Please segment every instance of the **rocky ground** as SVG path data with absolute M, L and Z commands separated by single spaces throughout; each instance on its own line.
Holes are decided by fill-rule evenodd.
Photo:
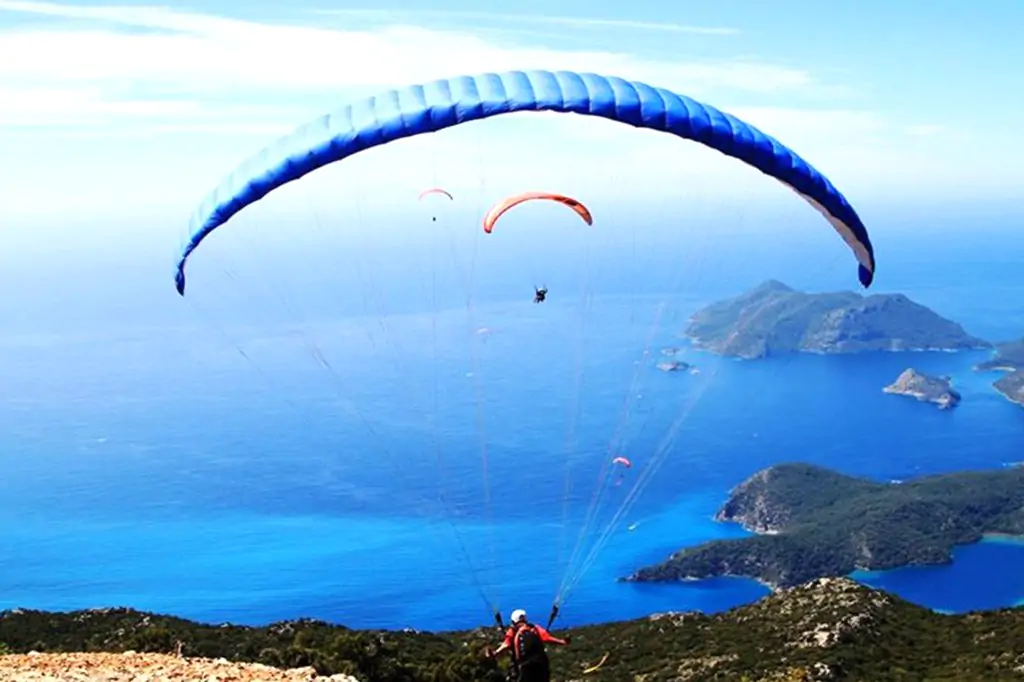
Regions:
M 50 654 L 35 653 L 0 656 L 0 680 L 6 682 L 236 682 L 359 682 L 347 675 L 320 676 L 310 667 L 284 670 L 253 663 L 233 663 L 223 659 L 184 658 L 171 655 L 127 652 L 123 653 L 72 653 Z

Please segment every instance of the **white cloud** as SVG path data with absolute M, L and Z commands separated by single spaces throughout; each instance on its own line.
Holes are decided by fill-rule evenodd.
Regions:
M 809 72 L 750 58 L 693 62 L 647 58 L 630 53 L 499 42 L 462 30 L 386 25 L 371 29 L 275 24 L 154 7 L 91 6 L 0 0 L 0 14 L 36 19 L 30 24 L 0 27 L 0 135 L 18 135 L 0 161 L 0 207 L 37 216 L 42 211 L 130 211 L 139 206 L 173 206 L 184 216 L 223 175 L 274 137 L 333 108 L 349 96 L 373 93 L 380 88 L 477 71 L 540 68 L 597 71 L 642 80 L 715 102 L 789 144 L 838 182 L 881 185 L 897 174 L 913 177 L 912 163 L 928 164 L 926 155 L 904 155 L 892 138 L 914 139 L 875 112 L 845 109 L 805 110 L 777 107 L 777 96 L 820 94 L 826 90 Z M 414 188 L 431 181 L 431 171 L 455 188 L 481 188 L 483 166 L 489 193 L 531 182 L 600 195 L 600 188 L 664 197 L 682 186 L 692 193 L 734 191 L 727 177 L 761 189 L 764 180 L 738 163 L 692 144 L 667 144 L 665 136 L 590 118 L 532 114 L 529 135 L 515 116 L 460 127 L 440 135 L 400 141 L 312 175 L 279 193 L 291 197 L 372 182 Z M 555 25 L 569 34 L 581 24 L 627 29 L 626 25 L 608 26 L 608 20 L 559 17 L 504 17 L 508 23 Z M 667 23 L 658 28 L 633 21 L 636 31 L 690 32 L 699 28 Z
M 470 62 L 474 71 L 531 68 L 561 68 L 612 73 L 695 94 L 733 90 L 764 93 L 808 88 L 814 84 L 806 71 L 750 61 L 687 63 L 653 61 L 625 53 L 588 50 L 557 50 L 545 47 L 500 45 L 465 32 L 390 25 L 374 30 L 343 30 L 297 25 L 278 25 L 149 7 L 92 7 L 0 0 L 0 11 L 111 23 L 121 28 L 89 27 L 10 28 L 0 32 L 0 54 L 18 55 L 17 59 L 0 59 L 0 86 L 8 92 L 23 87 L 22 96 L 0 100 L 0 118 L 7 124 L 40 124 L 72 117 L 79 110 L 92 117 L 104 108 L 116 123 L 136 113 L 151 116 L 159 110 L 161 100 L 178 99 L 205 100 L 202 105 L 167 104 L 167 113 L 177 121 L 206 117 L 226 100 L 249 102 L 256 109 L 270 98 L 332 97 L 334 101 L 356 93 L 367 94 L 379 88 L 465 73 Z M 308 111 L 301 105 L 287 111 L 277 108 L 282 121 L 297 122 L 295 115 Z M 156 29 L 146 33 L 123 30 L 132 28 Z M 69 94 L 63 103 L 56 94 L 62 92 Z
M 98 87 L 84 88 L 62 87 L 29 87 L 20 88 L 0 87 L 0 126 L 31 126 L 36 127 L 61 125 L 90 126 L 107 123 L 112 116 L 146 119 L 163 116 L 188 117 L 202 111 L 202 104 L 194 101 L 182 100 L 161 101 L 157 100 L 133 99 L 112 100 L 104 96 L 104 92 Z
M 931 124 L 918 124 L 905 127 L 907 134 L 917 136 L 933 136 L 947 131 L 947 127 L 943 125 Z
M 838 131 L 843 131 L 844 137 L 862 139 L 866 135 L 878 133 L 887 129 L 888 123 L 879 113 L 871 111 L 832 109 L 814 109 L 796 110 L 789 108 L 736 106 L 728 108 L 730 112 L 765 131 L 770 131 L 775 136 L 788 141 L 794 138 L 817 138 L 830 135 Z
M 341 10 L 320 10 L 319 14 L 366 17 L 382 21 L 392 21 L 397 18 L 406 17 L 448 19 L 461 19 L 538 24 L 576 28 L 608 28 L 681 34 L 727 36 L 740 34 L 737 29 L 728 27 L 710 27 L 687 25 L 669 22 L 650 22 L 630 20 L 559 16 L 533 15 L 484 12 L 476 11 L 442 11 L 420 10 L 411 11 L 370 9 L 343 9 Z

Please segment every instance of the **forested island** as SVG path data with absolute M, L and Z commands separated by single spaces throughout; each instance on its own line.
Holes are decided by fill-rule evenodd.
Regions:
M 705 306 L 692 315 L 684 333 L 695 348 L 742 359 L 756 359 L 794 352 L 826 354 L 847 354 L 876 351 L 940 350 L 949 351 L 995 348 L 995 357 L 976 366 L 977 371 L 1002 371 L 1007 373 L 993 384 L 994 388 L 1011 401 L 1024 406 L 1024 339 L 996 344 L 968 334 L 961 325 L 942 316 L 900 294 L 879 294 L 866 296 L 853 292 L 804 293 L 776 280 L 769 280 L 741 295 Z M 937 403 L 942 409 L 954 406 L 961 400 L 959 394 L 950 388 L 942 388 L 936 381 L 949 381 L 948 377 L 929 377 L 915 372 L 916 376 L 903 376 L 884 390 Z M 676 347 L 661 351 L 670 357 L 680 352 Z M 670 362 L 659 368 L 669 371 Z
M 899 484 L 874 482 L 806 464 L 794 463 L 775 466 L 758 472 L 734 489 L 715 519 L 739 524 L 758 535 L 742 539 L 713 541 L 677 552 L 660 564 L 641 569 L 624 580 L 643 582 L 656 582 L 699 579 L 728 575 L 755 578 L 773 587 L 791 586 L 822 577 L 845 576 L 856 570 L 883 570 L 913 565 L 949 563 L 954 545 L 977 542 L 987 533 L 1024 535 L 1024 468 L 1018 468 L 928 476 Z
M 992 347 L 989 342 L 969 334 L 957 323 L 947 319 L 901 294 L 881 294 L 866 296 L 852 292 L 805 293 L 793 289 L 779 281 L 769 280 L 744 294 L 706 306 L 693 314 L 685 333 L 695 347 L 734 357 L 753 359 L 789 352 L 806 352 L 826 354 L 911 350 L 960 350 Z
M 896 381 L 882 389 L 887 393 L 912 397 L 920 401 L 935 403 L 941 409 L 948 409 L 956 406 L 961 400 L 960 394 L 952 388 L 950 377 L 943 376 L 939 377 L 931 376 L 908 368 L 897 377 Z
M 817 580 L 720 614 L 668 613 L 627 621 L 555 631 L 572 637 L 570 646 L 551 648 L 553 680 L 636 680 L 658 682 L 843 680 L 847 682 L 878 682 L 882 680 L 1024 680 L 1024 611 L 1017 608 L 958 616 L 941 615 L 844 578 Z M 193 671 L 183 679 L 284 680 L 267 668 L 248 667 L 242 674 L 227 672 L 230 661 L 256 661 L 276 667 L 298 669 L 288 680 L 316 680 L 318 675 L 347 674 L 359 682 L 504 682 L 504 665 L 482 657 L 483 648 L 500 640 L 495 628 L 439 633 L 407 631 L 359 631 L 314 620 L 287 621 L 259 627 L 194 623 L 183 619 L 123 609 L 103 609 L 65 613 L 16 610 L 0 613 L 0 677 L 12 681 L 41 670 L 62 672 L 58 679 L 114 680 L 171 679 L 166 677 L 142 677 L 144 670 L 177 668 Z M 169 652 L 165 657 L 148 654 L 62 656 L 56 652 Z M 32 656 L 20 655 L 33 650 L 46 653 Z M 79 669 L 93 677 L 77 677 Z

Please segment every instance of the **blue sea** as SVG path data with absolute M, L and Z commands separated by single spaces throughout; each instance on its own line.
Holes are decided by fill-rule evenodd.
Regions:
M 711 520 L 732 487 L 762 467 L 785 461 L 807 461 L 879 480 L 907 479 L 937 472 L 1002 467 L 1023 459 L 1024 411 L 990 388 L 997 375 L 971 371 L 987 352 L 883 353 L 836 357 L 798 355 L 745 363 L 695 351 L 680 334 L 697 307 L 773 278 L 810 291 L 855 288 L 855 264 L 838 239 L 808 214 L 784 239 L 708 227 L 700 239 L 644 234 L 642 215 L 613 239 L 588 231 L 583 245 L 567 237 L 545 241 L 546 226 L 510 221 L 500 250 L 478 236 L 460 237 L 442 218 L 433 237 L 375 241 L 329 232 L 289 242 L 247 225 L 219 236 L 191 267 L 188 296 L 178 299 L 170 282 L 173 251 L 137 235 L 82 259 L 77 244 L 54 256 L 42 248 L 4 261 L 0 377 L 0 608 L 70 609 L 122 605 L 210 622 L 256 623 L 310 616 L 357 627 L 449 629 L 488 623 L 494 609 L 524 608 L 540 621 L 559 596 L 562 626 L 621 619 L 670 610 L 718 611 L 759 599 L 767 588 L 743 578 L 645 586 L 617 580 L 692 543 L 745 536 L 744 530 Z M 894 219 L 880 229 L 878 292 L 900 291 L 992 341 L 1024 336 L 1024 241 L 1012 236 L 1021 223 L 988 215 L 983 223 L 923 224 Z M 1024 544 L 996 540 L 958 549 L 951 565 L 855 576 L 929 607 L 954 612 L 1011 605 L 1024 598 Z M 910 367 L 951 376 L 965 399 L 953 412 L 883 393 L 881 388 Z M 698 371 L 659 372 L 670 348 Z M 544 305 L 532 304 L 533 285 L 551 290 Z

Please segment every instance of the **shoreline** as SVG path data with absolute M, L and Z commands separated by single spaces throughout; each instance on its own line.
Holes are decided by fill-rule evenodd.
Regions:
M 1000 365 L 996 366 L 990 366 L 976 365 L 972 368 L 977 372 L 1000 372 L 1011 373 L 1022 370 L 1021 368 L 1010 365 L 1004 366 Z
M 994 384 L 993 386 L 998 394 L 1002 396 L 1006 400 L 1016 405 L 1024 407 L 1024 398 L 1020 399 L 1010 395 L 1006 392 Z
M 989 533 L 983 533 L 981 539 L 977 542 L 993 541 L 997 541 L 1004 544 L 1019 544 L 1024 545 L 1024 533 L 1020 534 L 1014 534 L 999 532 L 991 532 Z M 970 543 L 974 545 L 978 543 Z
M 880 577 L 887 573 L 917 566 L 936 567 L 950 567 L 956 562 L 951 553 L 947 561 L 923 564 L 908 563 L 900 566 L 880 569 L 876 569 L 859 566 L 849 573 L 841 576 L 822 576 L 814 580 L 826 579 L 848 578 L 866 586 L 874 588 L 871 584 L 855 576 L 859 573 L 869 574 Z M 723 573 L 704 577 L 688 576 L 680 578 L 678 582 L 699 582 L 722 578 L 741 579 L 753 581 L 769 590 L 771 594 L 775 594 L 782 590 L 793 588 L 783 587 L 761 577 L 730 573 Z M 1024 534 L 1015 534 L 1000 532 L 986 532 L 976 541 L 953 546 L 954 551 L 957 547 L 969 547 L 984 543 L 1024 546 Z M 651 584 L 657 584 L 662 581 L 633 581 Z M 935 609 L 921 605 L 925 608 L 935 611 Z
M 756 356 L 727 354 L 713 348 L 714 342 L 703 340 L 695 336 L 683 334 L 683 338 L 689 341 L 694 349 L 706 352 L 719 357 L 750 361 L 760 360 L 792 354 L 805 354 L 819 356 L 846 356 L 867 355 L 873 353 L 897 354 L 902 353 L 941 353 L 952 354 L 976 352 L 989 350 L 989 346 L 968 346 L 957 348 L 927 347 L 917 347 L 881 348 L 850 350 L 828 350 L 801 348 Z M 992 371 L 989 369 L 979 369 L 980 365 L 975 365 L 973 369 L 977 371 Z M 1014 367 L 1004 371 L 1017 371 Z
M 1003 398 L 1012 403 L 1016 405 L 1024 407 L 1024 399 L 1020 400 L 1013 397 L 998 389 L 996 389 L 999 394 L 1003 396 Z

